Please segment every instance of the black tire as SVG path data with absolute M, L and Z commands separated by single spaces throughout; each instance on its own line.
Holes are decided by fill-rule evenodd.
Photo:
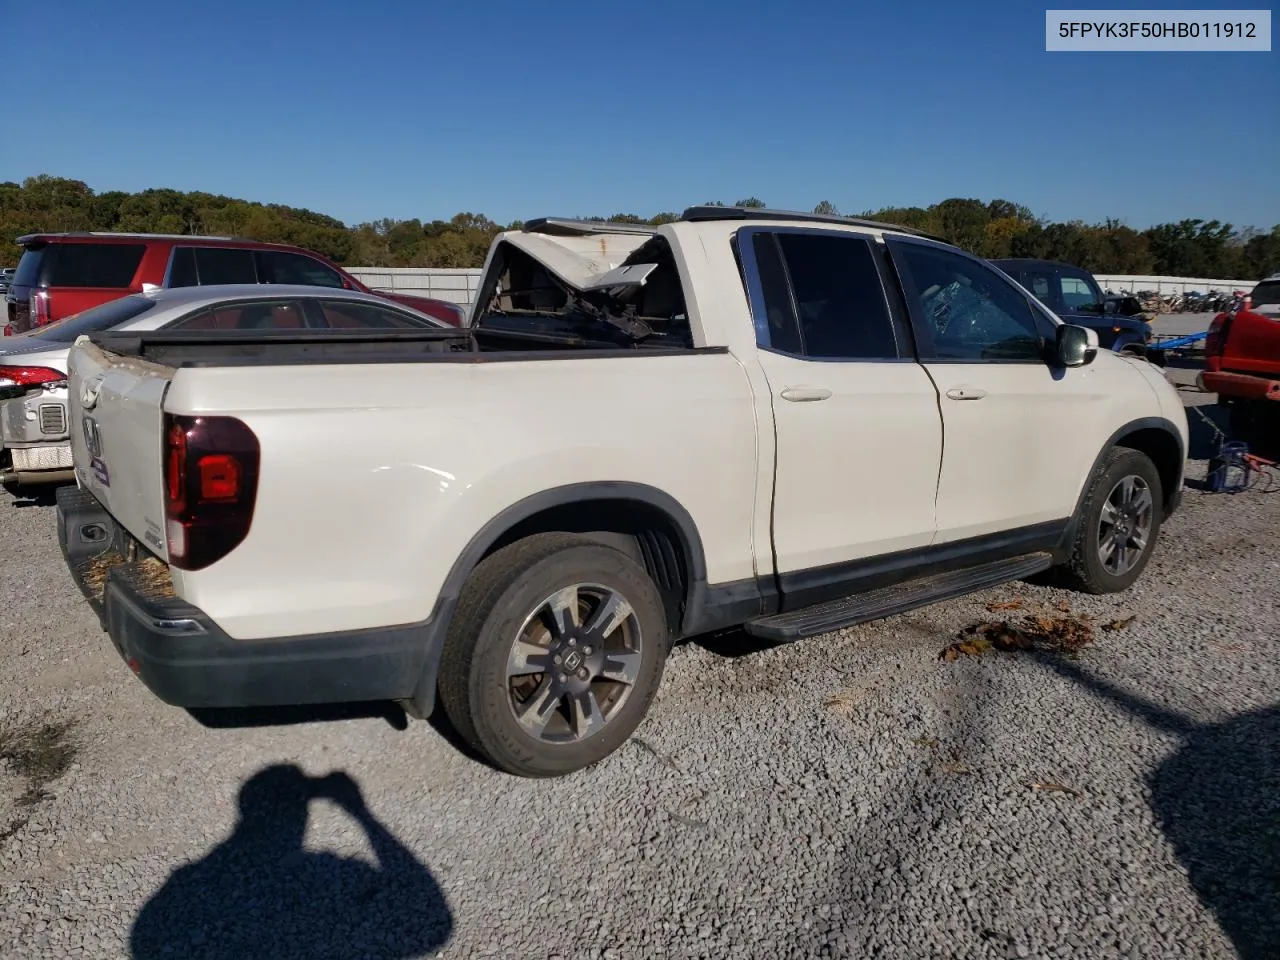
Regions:
M 555 533 L 534 535 L 511 544 L 486 558 L 466 581 L 450 624 L 441 658 L 438 686 L 441 705 L 459 735 L 497 768 L 522 777 L 548 777 L 569 774 L 597 762 L 621 746 L 642 721 L 659 686 L 671 641 L 661 595 L 644 569 L 624 553 L 586 537 Z M 600 633 L 598 647 L 579 646 L 617 673 L 618 660 L 608 660 L 605 643 L 636 642 L 639 655 L 629 657 L 628 672 L 635 682 L 617 683 L 582 662 L 582 682 L 568 675 L 570 683 L 586 685 L 601 729 L 582 733 L 583 716 L 572 709 L 589 694 L 553 695 L 566 667 L 551 667 L 552 650 L 569 651 L 568 642 L 590 644 L 586 630 L 590 616 L 578 613 L 582 627 L 571 624 L 562 632 L 537 615 L 551 610 L 547 603 L 559 592 L 573 587 L 578 609 L 591 605 L 590 591 L 600 587 L 607 594 L 623 598 L 629 607 L 627 619 Z M 548 655 L 534 659 L 548 668 L 542 674 L 512 678 L 507 663 L 517 642 L 540 628 L 546 633 Z M 551 717 L 541 733 L 532 733 L 515 715 L 537 701 L 556 705 L 536 715 Z M 517 688 L 522 683 L 538 686 L 523 702 Z M 562 721 L 565 730 L 559 736 L 579 739 L 548 740 Z M 631 654 L 638 652 L 627 647 L 617 652 Z M 541 698 L 544 683 L 551 685 Z
M 1091 480 L 1076 520 L 1074 538 L 1068 560 L 1063 569 L 1067 585 L 1092 594 L 1116 593 L 1127 589 L 1140 577 L 1154 550 L 1160 531 L 1163 509 L 1163 493 L 1159 473 L 1150 458 L 1141 452 L 1126 448 L 1114 448 L 1106 457 Z M 1143 484 L 1150 497 L 1149 525 L 1142 539 L 1144 545 L 1131 566 L 1119 570 L 1114 542 L 1111 560 L 1105 561 L 1100 552 L 1104 544 L 1103 515 L 1110 500 L 1113 512 L 1117 503 L 1111 499 L 1120 489 L 1120 483 L 1128 478 L 1136 478 L 1134 488 L 1140 490 Z M 1136 533 L 1141 533 L 1140 525 L 1125 520 L 1128 526 L 1109 524 L 1107 540 L 1122 537 L 1126 544 L 1122 557 L 1135 548 L 1133 536 L 1123 536 L 1124 531 L 1133 528 Z M 1114 569 L 1108 563 L 1117 563 Z

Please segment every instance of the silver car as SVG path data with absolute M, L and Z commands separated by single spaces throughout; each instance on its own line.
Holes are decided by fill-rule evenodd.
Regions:
M 19 488 L 74 479 L 68 430 L 66 370 L 69 350 L 79 336 L 109 329 L 146 331 L 160 329 L 223 330 L 447 328 L 436 318 L 376 296 L 353 291 L 305 286 L 252 284 L 171 288 L 123 297 L 30 332 L 0 341 L 0 482 L 12 493 Z

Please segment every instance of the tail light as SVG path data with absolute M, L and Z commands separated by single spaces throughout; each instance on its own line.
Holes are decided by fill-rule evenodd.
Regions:
M 38 290 L 32 293 L 29 299 L 30 321 L 31 328 L 39 327 L 50 322 L 50 308 L 48 291 Z
M 6 322 L 3 328 L 3 336 L 9 336 L 13 335 L 12 322 Z
M 25 394 L 30 387 L 66 382 L 67 374 L 54 369 L 35 366 L 14 366 L 0 365 L 0 400 L 9 399 Z
M 1232 317 L 1230 313 L 1223 312 L 1216 315 L 1209 326 L 1205 340 L 1205 356 L 1222 356 L 1225 351 L 1225 345 Z
M 258 483 L 260 452 L 259 441 L 247 425 L 233 417 L 164 415 L 164 485 L 166 512 L 166 532 L 170 564 L 184 570 L 199 570 L 224 557 L 244 540 L 251 526 Z

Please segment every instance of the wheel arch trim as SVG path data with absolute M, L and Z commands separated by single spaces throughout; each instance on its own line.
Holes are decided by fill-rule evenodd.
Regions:
M 1115 431 L 1101 447 L 1090 468 L 1078 493 L 1076 503 L 1062 542 L 1063 550 L 1068 550 L 1076 535 L 1080 519 L 1082 506 L 1092 481 L 1108 454 L 1117 447 L 1125 446 L 1121 441 L 1142 431 L 1157 430 L 1167 435 L 1174 443 L 1178 452 L 1178 462 L 1176 470 L 1176 482 L 1173 489 L 1162 490 L 1162 518 L 1167 519 L 1177 507 L 1181 497 L 1181 486 L 1187 452 L 1181 435 L 1174 423 L 1163 417 L 1145 417 L 1129 421 Z
M 471 573 L 496 543 L 520 524 L 549 509 L 602 501 L 630 501 L 656 510 L 667 518 L 677 531 L 686 567 L 685 616 L 698 586 L 706 584 L 706 563 L 701 537 L 691 515 L 673 496 L 651 485 L 624 481 L 593 481 L 563 485 L 537 492 L 509 505 L 484 524 L 458 555 L 445 578 L 429 620 L 430 634 L 423 672 L 416 685 L 412 701 L 416 713 L 426 715 L 434 705 L 437 674 L 445 637 L 463 585 Z

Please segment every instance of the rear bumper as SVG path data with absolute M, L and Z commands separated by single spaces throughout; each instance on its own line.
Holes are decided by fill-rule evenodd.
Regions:
M 166 565 L 139 552 L 140 560 L 127 561 L 130 539 L 91 494 L 73 486 L 57 491 L 57 527 L 60 546 L 73 578 L 96 612 L 117 651 L 148 688 L 161 700 L 180 707 L 259 707 L 415 698 L 419 709 L 430 712 L 433 690 L 420 690 L 426 664 L 435 662 L 437 633 L 429 623 L 380 629 L 273 639 L 241 640 L 228 636 L 202 610 L 174 596 Z
M 1280 379 L 1244 374 L 1205 370 L 1198 375 L 1199 386 L 1204 390 L 1230 398 L 1280 401 Z
M 30 390 L 25 394 L 0 403 L 0 435 L 7 446 L 26 444 L 65 444 L 68 440 L 67 392 L 65 387 L 55 387 L 50 389 Z

